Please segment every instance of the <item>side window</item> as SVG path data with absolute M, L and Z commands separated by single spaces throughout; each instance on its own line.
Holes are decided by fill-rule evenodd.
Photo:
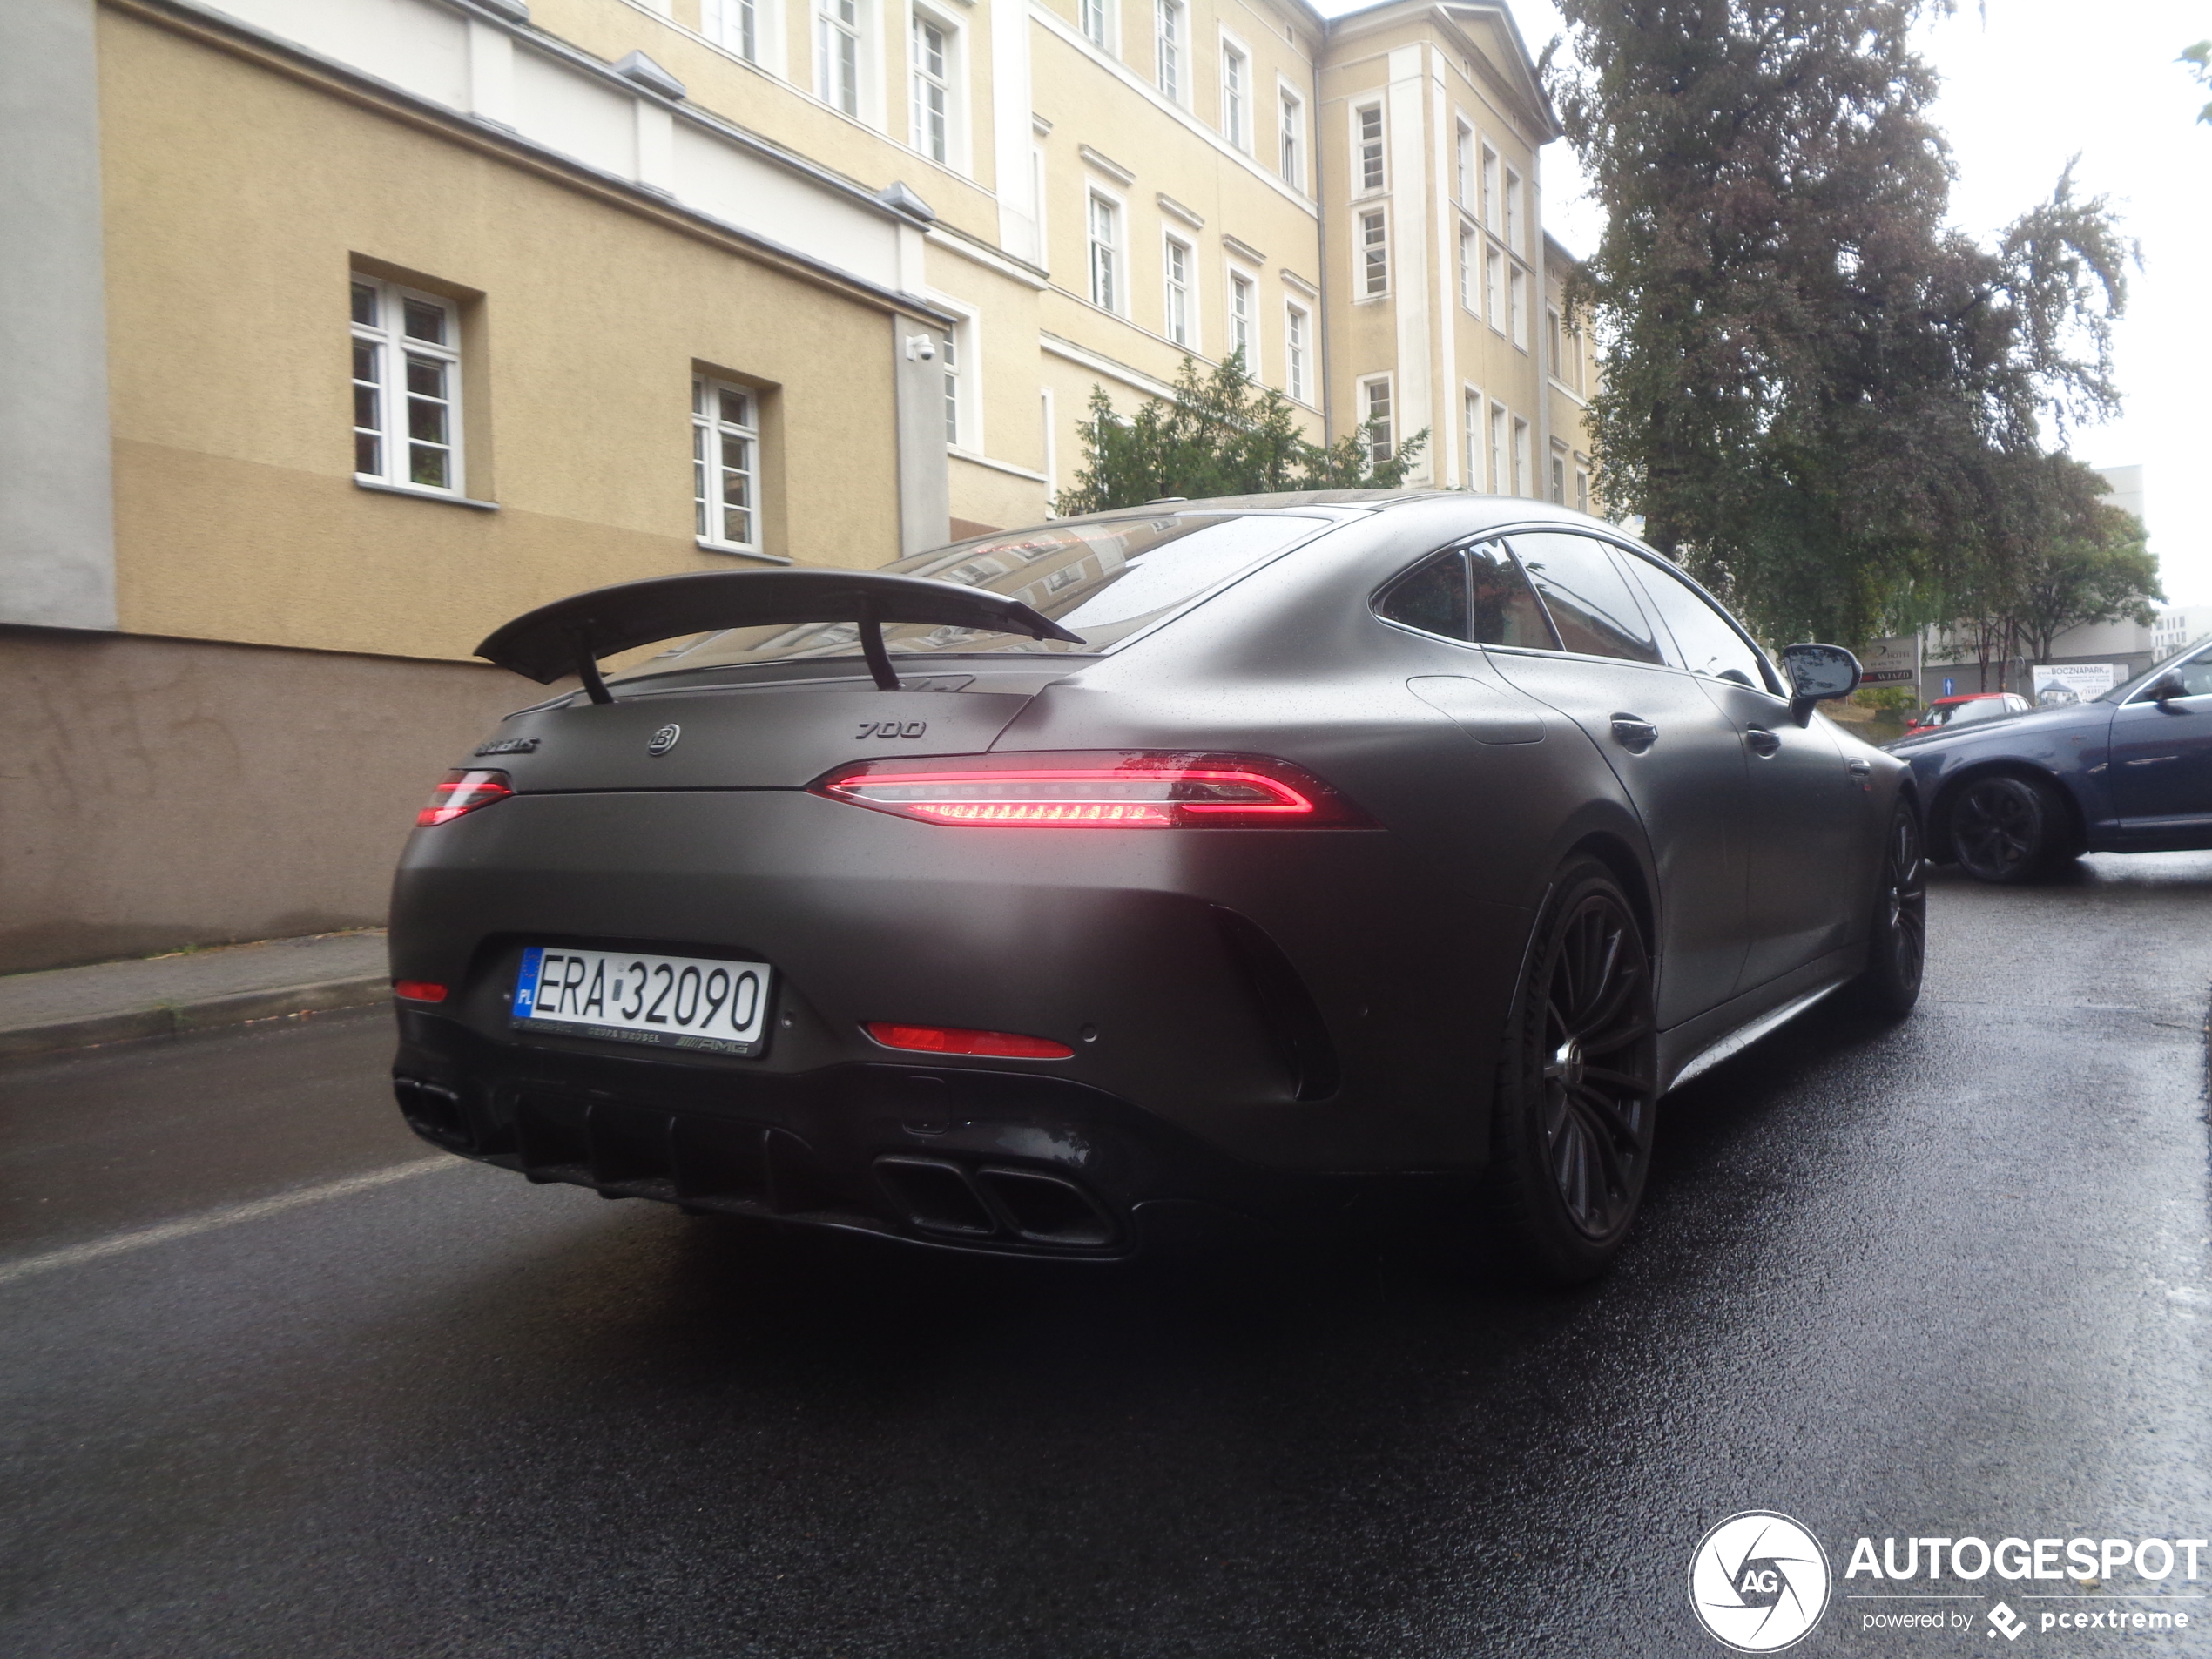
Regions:
M 1467 586 L 1465 556 L 1458 549 L 1430 559 L 1396 580 L 1376 602 L 1375 611 L 1382 617 L 1422 631 L 1460 640 L 1467 639 Z
M 1481 644 L 1556 651 L 1560 644 L 1526 576 L 1501 543 L 1481 543 L 1467 550 L 1471 573 L 1472 638 Z
M 1703 596 L 1677 575 L 1649 559 L 1630 557 L 1625 561 L 1640 578 L 1644 590 L 1674 639 L 1686 666 L 1697 674 L 1731 680 L 1757 690 L 1771 690 L 1757 651 Z
M 1665 660 L 1642 610 L 1605 544 L 1586 536 L 1558 531 L 1510 535 L 1510 545 L 1541 593 L 1564 650 L 1575 653 L 1657 664 Z

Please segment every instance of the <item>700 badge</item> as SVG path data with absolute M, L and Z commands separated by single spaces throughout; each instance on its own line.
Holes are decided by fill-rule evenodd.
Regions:
M 772 969 L 765 963 L 671 957 L 558 947 L 529 947 L 523 952 L 510 1008 L 516 1028 L 560 1031 L 566 1035 L 737 1055 L 759 1055 L 763 1046 Z

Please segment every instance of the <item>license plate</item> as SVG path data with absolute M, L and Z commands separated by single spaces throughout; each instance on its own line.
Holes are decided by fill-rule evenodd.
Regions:
M 559 947 L 526 948 L 511 1002 L 512 1024 L 518 1029 L 539 1030 L 707 1053 L 755 1056 L 764 1049 L 772 969 L 765 963 L 673 957 Z

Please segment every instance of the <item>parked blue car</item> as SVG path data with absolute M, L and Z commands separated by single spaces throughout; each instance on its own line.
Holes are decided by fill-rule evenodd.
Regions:
M 2134 852 L 2212 848 L 2212 641 L 2157 665 L 2095 700 L 1908 737 L 1884 746 L 1911 765 L 1925 809 L 1928 854 L 1938 862 L 1954 862 L 1973 877 L 1996 884 L 2023 881 L 2088 851 Z

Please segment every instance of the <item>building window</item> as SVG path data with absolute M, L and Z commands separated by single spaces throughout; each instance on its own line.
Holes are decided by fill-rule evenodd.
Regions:
M 1481 148 L 1481 166 L 1480 216 L 1484 227 L 1494 234 L 1499 233 L 1500 159 L 1496 151 L 1486 144 Z
M 756 397 L 747 389 L 696 376 L 692 387 L 696 536 L 711 545 L 740 549 L 756 548 L 758 421 Z
M 1485 283 L 1487 314 L 1492 327 L 1501 334 L 1506 330 L 1506 313 L 1504 300 L 1504 264 L 1501 252 L 1494 244 L 1484 243 Z
M 702 0 L 702 34 L 750 62 L 759 63 L 761 25 L 759 0 Z
M 1463 209 L 1472 209 L 1471 194 L 1474 187 L 1474 135 L 1471 127 L 1461 122 L 1456 130 L 1454 179 L 1455 183 L 1455 198 Z
M 1526 257 L 1528 252 L 1524 239 L 1523 183 L 1519 174 L 1508 169 L 1506 173 L 1506 220 L 1505 235 L 1508 247 L 1518 256 Z
M 1304 111 L 1302 99 L 1285 90 L 1280 96 L 1280 140 L 1278 162 L 1281 176 L 1297 188 L 1304 190 Z
M 1221 124 L 1224 135 L 1238 148 L 1249 150 L 1251 145 L 1248 109 L 1249 62 L 1244 53 L 1224 42 L 1222 53 Z
M 1476 315 L 1480 315 L 1478 293 L 1480 250 L 1477 233 L 1472 227 L 1463 224 L 1459 233 L 1459 280 L 1460 304 Z
M 1554 504 L 1566 504 L 1567 469 L 1567 457 L 1564 449 L 1555 448 L 1549 458 L 1549 499 Z
M 946 441 L 949 446 L 960 446 L 962 436 L 961 409 L 961 380 L 959 330 L 956 327 L 946 331 L 941 337 L 942 366 L 944 386 Z
M 1386 294 L 1388 285 L 1387 236 L 1385 214 L 1380 210 L 1359 214 L 1359 253 L 1362 273 L 1359 290 L 1365 298 Z
M 356 275 L 351 285 L 354 462 L 361 478 L 459 494 L 463 488 L 460 435 L 461 368 L 458 309 L 450 300 Z
M 1116 204 L 1095 193 L 1089 199 L 1089 255 L 1092 302 L 1110 312 L 1119 309 L 1118 258 L 1118 211 Z
M 1241 352 L 1244 368 L 1248 377 L 1257 379 L 1258 368 L 1252 330 L 1254 286 L 1251 279 L 1233 271 L 1230 276 L 1229 325 L 1229 346 L 1232 354 Z
M 1171 343 L 1188 348 L 1191 346 L 1190 292 L 1193 253 L 1188 246 L 1171 238 L 1165 242 L 1165 333 Z
M 1575 504 L 1577 510 L 1588 514 L 1590 509 L 1589 489 L 1590 483 L 1590 475 L 1587 468 L 1577 466 L 1575 473 Z
M 1096 44 L 1103 49 L 1107 47 L 1109 29 L 1108 0 L 1082 0 L 1081 16 L 1082 32 Z
M 1184 13 L 1183 0 L 1155 0 L 1157 71 L 1159 89 L 1171 99 L 1180 102 L 1184 97 L 1181 75 Z
M 1529 342 L 1527 322 L 1527 272 L 1515 266 L 1510 278 L 1511 336 L 1514 346 L 1527 351 Z
M 1359 191 L 1364 192 L 1383 190 L 1386 181 L 1382 112 L 1379 105 L 1368 106 L 1355 112 Z
M 1359 386 L 1360 405 L 1370 463 L 1379 466 L 1388 462 L 1393 453 L 1390 378 L 1386 374 L 1360 381 Z
M 817 48 L 819 63 L 820 94 L 824 100 L 849 116 L 858 117 L 860 111 L 862 20 L 861 0 L 818 0 L 817 25 Z
M 1509 494 L 1508 411 L 1502 404 L 1492 403 L 1489 418 L 1490 451 L 1489 493 L 1501 495 Z
M 1526 497 L 1532 494 L 1530 474 L 1531 459 L 1529 442 L 1530 429 L 1527 421 L 1516 417 L 1512 422 L 1513 433 L 1514 494 Z
M 1286 307 L 1285 359 L 1286 390 L 1291 397 L 1302 402 L 1310 402 L 1307 365 L 1309 314 L 1297 305 Z
M 914 146 L 942 164 L 950 160 L 953 115 L 952 76 L 953 30 L 933 17 L 917 12 L 913 20 L 912 57 Z
M 1483 401 L 1481 395 L 1473 390 L 1463 394 L 1463 451 L 1462 459 L 1464 488 L 1479 493 L 1482 488 L 1481 456 Z
M 1547 307 L 1547 344 L 1548 354 L 1548 373 L 1563 383 L 1570 383 L 1568 370 L 1564 359 L 1564 334 L 1560 315 L 1556 310 Z

